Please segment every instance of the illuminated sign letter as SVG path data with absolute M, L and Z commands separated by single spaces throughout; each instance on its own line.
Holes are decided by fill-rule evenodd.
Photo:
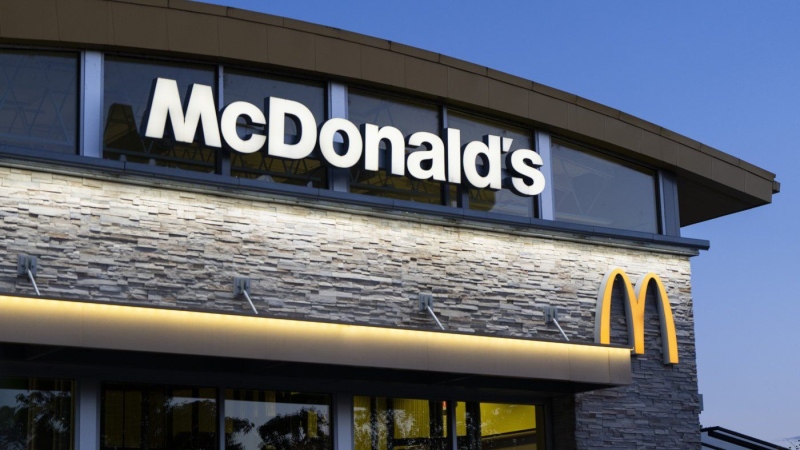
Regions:
M 478 141 L 473 141 L 469 143 L 464 147 L 463 156 L 463 169 L 464 175 L 470 185 L 476 188 L 488 188 L 494 190 L 502 189 L 500 136 L 484 136 L 486 143 Z M 479 165 L 480 165 L 483 171 L 488 172 L 485 175 L 480 173 Z M 480 164 L 478 164 L 478 158 L 482 159 Z
M 205 144 L 212 147 L 221 147 L 220 133 L 217 121 L 217 113 L 214 101 L 214 95 L 211 86 L 192 84 L 185 115 L 176 80 L 157 78 L 146 127 L 145 136 L 157 139 L 162 139 L 164 135 L 167 117 L 169 116 L 175 140 L 179 142 L 190 143 L 194 141 L 198 123 L 202 120 L 204 140 Z
M 394 175 L 405 176 L 405 138 L 399 129 L 389 126 L 380 127 L 372 124 L 365 124 L 363 127 L 364 139 L 364 167 L 366 170 L 379 171 L 380 153 L 380 144 L 383 139 L 387 142 L 387 151 L 391 156 L 389 159 L 390 172 Z
M 633 344 L 633 353 L 638 354 L 644 354 L 644 325 L 645 304 L 649 285 L 655 282 L 662 339 L 663 355 L 665 364 L 678 364 L 678 358 L 676 332 L 671 307 L 663 284 L 659 277 L 653 273 L 648 273 L 641 276 L 634 287 L 627 275 L 621 268 L 615 268 L 604 277 L 598 294 L 595 329 L 595 342 L 603 344 L 610 344 L 610 325 L 612 294 L 614 283 L 617 278 L 622 279 L 626 319 L 628 327 L 628 342 Z
M 322 126 L 319 133 L 319 145 L 322 155 L 328 163 L 335 167 L 345 169 L 350 168 L 357 164 L 361 158 L 363 149 L 363 143 L 361 135 L 357 127 L 351 122 L 345 119 L 339 118 L 332 118 L 325 122 Z M 345 138 L 345 143 L 346 149 L 343 154 L 336 153 L 335 144 L 336 134 L 339 133 Z
M 268 117 L 269 121 L 268 144 L 268 155 L 291 159 L 302 159 L 308 157 L 314 149 L 317 139 L 316 121 L 310 109 L 298 102 L 270 96 Z M 288 115 L 297 119 L 299 136 L 297 142 L 291 144 L 285 143 L 285 120 Z
M 241 153 L 253 153 L 259 151 L 264 145 L 267 137 L 262 134 L 252 133 L 249 138 L 245 139 L 240 138 L 236 130 L 238 117 L 246 117 L 252 125 L 266 126 L 266 119 L 262 111 L 252 104 L 241 101 L 236 101 L 227 106 L 223 112 L 221 119 L 221 132 L 226 142 L 232 149 Z
M 445 149 L 443 141 L 436 135 L 428 132 L 416 132 L 409 137 L 408 142 L 409 146 L 424 146 L 429 149 L 415 151 L 408 155 L 406 164 L 409 175 L 419 180 L 425 180 L 432 179 L 438 181 L 445 181 Z
M 511 189 L 520 195 L 532 196 L 541 194 L 544 189 L 545 183 L 545 179 L 543 174 L 537 169 L 543 165 L 543 161 L 540 155 L 532 150 L 526 149 L 518 149 L 510 154 L 510 171 L 517 176 L 511 178 Z

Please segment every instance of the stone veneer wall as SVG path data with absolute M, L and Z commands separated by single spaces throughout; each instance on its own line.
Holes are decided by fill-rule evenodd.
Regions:
M 31 283 L 16 277 L 16 260 L 19 253 L 38 256 L 39 268 L 37 281 L 44 296 L 248 314 L 249 305 L 232 294 L 233 276 L 251 277 L 253 300 L 263 315 L 431 330 L 436 327 L 429 316 L 416 312 L 418 292 L 433 292 L 436 312 L 447 329 L 501 336 L 560 339 L 557 329 L 544 323 L 542 305 L 555 305 L 561 309 L 560 322 L 572 342 L 592 342 L 596 296 L 602 276 L 613 267 L 623 267 L 633 279 L 645 271 L 659 273 L 669 293 L 678 330 L 680 365 L 664 366 L 661 361 L 658 325 L 652 300 L 648 311 L 647 355 L 633 358 L 633 385 L 580 395 L 557 402 L 574 408 L 575 425 L 556 424 L 558 429 L 575 429 L 574 435 L 558 437 L 560 448 L 699 448 L 699 416 L 690 284 L 689 253 L 673 253 L 530 236 L 502 226 L 491 229 L 350 212 L 345 207 L 312 207 L 263 199 L 169 188 L 153 180 L 153 187 L 18 168 L 0 167 L 0 293 L 32 295 Z M 617 299 L 614 308 L 616 338 L 625 343 L 621 301 Z

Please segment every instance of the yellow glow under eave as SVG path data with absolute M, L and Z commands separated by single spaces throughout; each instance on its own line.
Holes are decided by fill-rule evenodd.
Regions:
M 630 349 L 588 345 L 349 325 L 183 311 L 9 296 L 0 296 L 0 342 L 182 354 L 366 367 L 414 370 L 616 385 L 630 384 Z

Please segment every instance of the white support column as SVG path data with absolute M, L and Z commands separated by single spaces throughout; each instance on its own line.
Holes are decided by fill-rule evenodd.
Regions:
M 76 393 L 76 406 L 75 410 L 76 414 L 75 423 L 75 448 L 82 450 L 99 450 L 100 400 L 100 384 L 98 380 L 83 379 L 77 380 Z
M 348 103 L 347 86 L 342 83 L 330 82 L 328 86 L 328 118 L 347 118 L 348 114 L 347 107 Z M 331 174 L 331 178 L 330 189 L 337 191 L 347 191 L 349 187 L 349 170 L 337 169 L 331 169 L 329 173 Z M 344 138 L 337 134 L 334 140 L 337 144 L 344 144 Z
M 540 218 L 548 220 L 555 220 L 554 201 L 553 176 L 551 150 L 551 140 L 549 134 L 540 131 L 536 131 L 535 136 L 536 144 L 535 142 L 536 150 L 542 159 L 543 163 L 541 171 L 545 178 L 545 187 L 543 191 L 539 196 L 539 204 Z
M 352 450 L 354 447 L 353 424 L 353 395 L 346 393 L 338 393 L 333 396 L 333 431 L 335 439 L 334 446 L 334 450 Z
M 96 51 L 83 51 L 81 61 L 81 76 L 80 131 L 80 154 L 89 157 L 102 158 L 102 131 L 103 109 L 103 53 Z

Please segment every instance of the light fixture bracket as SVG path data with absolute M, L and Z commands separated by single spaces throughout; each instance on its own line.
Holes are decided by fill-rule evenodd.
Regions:
M 545 323 L 548 324 L 553 323 L 558 329 L 565 340 L 569 342 L 569 339 L 564 331 L 560 325 L 558 321 L 558 308 L 553 306 L 545 306 L 543 307 Z
M 28 271 L 34 278 L 37 273 L 37 259 L 35 256 L 23 255 L 19 255 L 18 259 L 17 270 L 17 277 L 28 278 L 29 276 Z
M 250 291 L 251 283 L 249 278 L 243 277 L 234 277 L 233 292 L 235 296 L 244 296 L 253 310 L 254 314 L 258 315 L 258 312 L 250 296 Z
M 418 312 L 426 312 L 428 308 L 433 308 L 433 298 L 432 294 L 428 293 L 420 293 L 418 296 Z
M 445 330 L 445 328 L 440 321 L 432 309 L 433 305 L 433 297 L 431 293 L 418 293 L 418 312 L 428 312 L 432 317 L 438 326 L 441 330 Z

